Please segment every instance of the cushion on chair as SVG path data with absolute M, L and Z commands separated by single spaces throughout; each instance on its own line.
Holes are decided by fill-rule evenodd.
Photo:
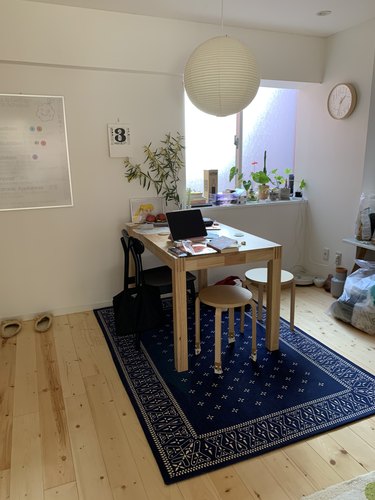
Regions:
M 144 280 L 147 284 L 158 287 L 171 286 L 172 282 L 172 274 L 171 269 L 167 266 L 160 266 L 154 268 L 144 269 L 143 274 Z M 194 275 L 187 271 L 186 276 L 188 282 L 193 281 L 197 278 Z

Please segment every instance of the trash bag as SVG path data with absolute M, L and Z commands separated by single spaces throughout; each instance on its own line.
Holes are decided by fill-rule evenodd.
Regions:
M 359 269 L 348 276 L 345 282 L 344 290 L 341 296 L 330 306 L 329 313 L 336 318 L 348 323 L 361 330 L 372 335 L 375 335 L 375 262 L 360 260 L 356 260 Z
M 163 309 L 159 289 L 155 287 L 144 284 L 136 288 L 130 288 L 121 292 L 113 297 L 113 304 L 115 321 L 116 335 L 123 336 L 136 333 L 138 334 L 159 327 L 163 322 Z

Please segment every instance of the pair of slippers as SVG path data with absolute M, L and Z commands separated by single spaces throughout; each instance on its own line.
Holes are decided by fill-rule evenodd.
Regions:
M 10 338 L 18 334 L 21 330 L 22 326 L 22 321 L 15 319 L 7 320 L 1 322 L 1 337 L 6 339 Z M 35 331 L 40 332 L 46 332 L 51 327 L 52 321 L 52 315 L 48 313 L 42 313 L 34 318 L 34 327 Z

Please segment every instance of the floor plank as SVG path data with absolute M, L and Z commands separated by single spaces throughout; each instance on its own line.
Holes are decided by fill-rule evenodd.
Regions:
M 75 481 L 75 476 L 64 402 L 54 342 L 53 330 L 41 335 L 35 333 L 36 338 L 38 393 L 40 421 L 44 462 L 43 472 L 44 476 L 44 488 L 47 489 Z
M 310 446 L 324 459 L 329 467 L 332 467 L 343 480 L 347 480 L 358 475 L 364 474 L 367 472 L 365 468 L 340 445 L 333 437 L 333 433 L 316 436 L 317 437 L 309 442 Z
M 46 490 L 45 489 L 44 500 L 79 500 L 77 486 L 75 482 L 67 483 L 63 485 L 53 488 Z
M 0 500 L 9 500 L 10 498 L 10 469 L 5 469 L 0 471 Z
M 16 416 L 13 423 L 12 444 L 11 470 L 10 479 L 10 499 L 16 499 L 26 498 L 29 500 L 39 500 L 43 499 L 43 485 L 42 452 L 39 419 L 38 413 L 31 413 L 24 415 Z
M 132 500 L 143 499 L 146 495 L 140 475 L 132 455 L 129 443 L 123 430 L 120 419 L 116 407 L 105 378 L 101 375 L 97 375 L 85 378 L 86 386 L 91 409 L 101 448 L 108 473 L 111 488 L 118 491 L 117 497 Z
M 111 490 L 108 479 L 108 473 L 106 469 L 98 440 L 89 402 L 86 395 L 79 395 L 65 399 L 71 440 L 74 464 L 76 473 L 79 498 L 86 499 L 92 499 L 109 500 L 113 499 Z
M 37 368 L 36 361 L 35 332 L 33 328 L 33 321 L 24 322 L 21 332 L 17 336 L 16 359 L 15 387 L 13 412 L 15 417 L 38 412 Z
M 375 466 L 374 447 L 369 443 L 362 439 L 350 428 L 341 428 L 332 432 L 331 436 L 342 450 L 344 450 L 364 468 L 368 471 L 375 470 Z M 372 445 L 375 445 L 373 441 Z
M 312 484 L 316 490 L 320 490 L 337 483 L 341 481 L 341 477 L 333 468 L 327 467 L 326 461 L 310 446 L 309 441 L 304 441 L 306 442 L 299 443 L 286 447 L 284 451 L 287 457 L 294 462 L 304 475 Z
M 290 497 L 282 486 L 282 481 L 281 483 L 272 475 L 267 467 L 263 457 L 255 457 L 254 459 L 243 461 L 234 465 L 235 470 L 236 470 L 249 491 L 249 498 L 255 498 L 261 500 L 288 500 Z
M 57 354 L 57 358 L 63 395 L 65 398 L 85 393 L 85 389 L 80 368 L 80 361 L 78 357 L 72 337 L 72 328 L 66 315 L 55 318 L 53 326 L 53 333 Z
M 13 337 L 5 340 L 1 338 L 0 347 L 1 358 L 0 369 L 0 455 L 0 471 L 4 471 L 10 468 L 11 450 L 12 442 L 11 438 L 12 434 L 13 412 L 14 396 L 15 372 L 16 358 L 16 344 L 17 338 Z
M 306 474 L 301 471 L 293 461 L 289 459 L 286 453 L 281 449 L 265 454 L 262 458 L 262 462 L 279 484 L 288 496 L 290 498 L 294 500 L 298 500 L 304 496 L 311 494 L 315 489 Z

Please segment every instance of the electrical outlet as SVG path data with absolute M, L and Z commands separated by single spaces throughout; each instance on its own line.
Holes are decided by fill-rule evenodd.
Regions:
M 342 253 L 338 252 L 336 252 L 335 257 L 335 265 L 340 266 L 342 261 Z
M 328 261 L 329 259 L 330 250 L 327 248 L 323 248 L 323 252 L 322 257 L 324 261 Z

